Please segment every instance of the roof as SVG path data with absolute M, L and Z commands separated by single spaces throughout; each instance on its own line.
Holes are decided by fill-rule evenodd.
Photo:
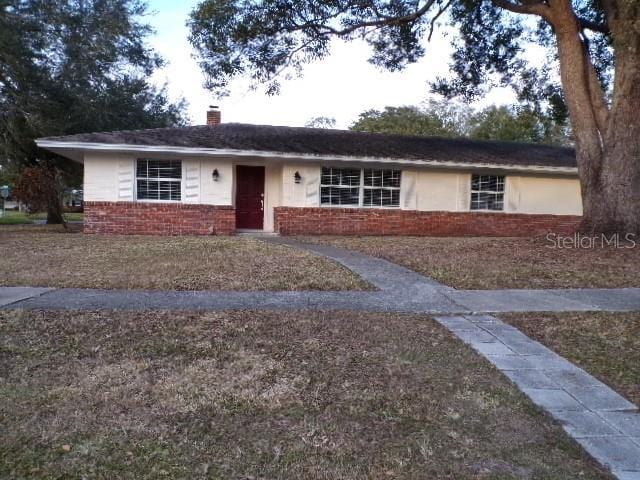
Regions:
M 81 149 L 84 145 L 100 145 L 107 150 L 109 146 L 156 147 L 161 147 L 186 149 L 264 152 L 324 157 L 352 157 L 359 160 L 368 159 L 374 161 L 378 159 L 436 163 L 485 164 L 500 167 L 546 167 L 562 169 L 575 169 L 576 164 L 574 149 L 526 143 L 383 134 L 330 129 L 307 128 L 230 123 L 215 125 L 194 126 L 81 134 L 40 139 L 36 142 L 44 148 L 62 147 L 69 144 Z

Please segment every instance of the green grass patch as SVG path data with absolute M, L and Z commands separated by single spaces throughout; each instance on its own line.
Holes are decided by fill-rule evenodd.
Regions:
M 44 213 L 38 213 L 30 214 L 13 210 L 6 210 L 2 216 L 0 216 L 0 225 L 24 225 L 33 224 L 35 220 L 46 220 L 48 214 Z M 82 221 L 85 214 L 78 212 L 63 213 L 65 220 L 69 222 L 74 221 Z

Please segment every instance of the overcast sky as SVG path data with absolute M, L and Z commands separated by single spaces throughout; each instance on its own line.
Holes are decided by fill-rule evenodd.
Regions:
M 324 60 L 307 66 L 302 77 L 283 82 L 280 96 L 266 96 L 262 90 L 251 91 L 247 80 L 239 79 L 231 85 L 231 95 L 222 99 L 217 98 L 202 87 L 203 77 L 188 41 L 188 30 L 185 24 L 189 13 L 198 0 L 173 1 L 169 0 L 150 0 L 149 6 L 152 13 L 148 19 L 157 31 L 150 44 L 168 61 L 168 65 L 154 76 L 154 81 L 160 85 L 167 81 L 171 97 L 184 96 L 189 103 L 189 116 L 193 124 L 204 124 L 208 104 L 221 105 L 223 122 L 237 122 L 279 125 L 302 126 L 312 117 L 323 116 L 336 118 L 338 128 L 347 128 L 362 111 L 373 108 L 381 109 L 385 106 L 417 105 L 426 100 L 429 94 L 428 82 L 448 73 L 449 42 L 441 33 L 435 34 L 427 47 L 427 56 L 401 72 L 392 73 L 378 69 L 367 62 L 369 51 L 365 43 L 335 41 L 332 47 L 332 55 Z M 514 97 L 507 91 L 495 91 L 481 103 L 511 103 Z

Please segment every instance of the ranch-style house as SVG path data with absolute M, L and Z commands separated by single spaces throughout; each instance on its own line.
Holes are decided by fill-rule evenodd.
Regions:
M 307 234 L 368 235 L 486 235 L 497 236 L 532 235 L 554 232 L 565 233 L 574 230 L 582 215 L 581 193 L 573 149 L 520 143 L 391 135 L 337 130 L 226 123 L 221 123 L 219 110 L 208 111 L 207 125 L 65 136 L 38 139 L 38 146 L 84 164 L 84 188 L 85 232 L 111 234 L 226 235 L 241 231 L 277 232 L 284 235 Z

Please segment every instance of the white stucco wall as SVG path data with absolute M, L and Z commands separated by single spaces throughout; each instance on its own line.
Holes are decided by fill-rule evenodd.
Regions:
M 319 195 L 320 187 L 320 177 L 321 169 L 320 165 L 298 164 L 287 164 L 282 166 L 282 205 L 294 207 L 316 207 L 320 205 L 320 199 Z M 301 180 L 299 184 L 295 183 L 294 176 L 296 171 L 300 174 Z
M 282 191 L 283 181 L 282 166 L 277 164 L 273 164 L 265 166 L 265 188 L 263 229 L 268 232 L 272 232 L 274 229 L 274 208 L 278 206 L 282 205 Z
M 200 160 L 201 164 L 200 177 L 200 189 L 201 195 L 199 203 L 211 205 L 233 205 L 234 179 L 235 170 L 231 160 L 208 158 L 204 158 Z M 219 175 L 218 181 L 213 181 L 213 171 L 217 168 Z
M 468 207 L 466 199 L 469 194 L 469 189 L 467 185 L 470 183 L 470 173 L 446 172 L 423 170 L 416 172 L 415 205 L 417 210 L 426 211 L 465 211 Z
M 542 176 L 506 175 L 505 212 L 514 213 L 532 213 L 567 215 L 582 215 L 582 209 L 579 182 L 577 178 L 562 176 Z M 402 170 L 400 208 L 407 210 L 432 211 L 470 211 L 471 172 L 418 169 Z M 315 207 L 320 205 L 319 191 L 321 165 L 315 165 L 290 163 L 283 166 L 282 173 L 282 205 L 294 207 Z M 301 184 L 294 184 L 294 175 L 297 170 L 302 177 Z
M 530 175 L 506 175 L 505 212 L 516 213 L 578 215 L 582 213 L 579 179 L 573 177 Z M 403 170 L 402 175 L 400 204 L 402 209 L 428 211 L 469 211 L 471 172 L 429 170 L 412 168 Z M 305 207 L 320 207 L 320 164 L 290 162 L 283 164 L 273 161 L 240 162 L 265 166 L 265 200 L 264 227 L 266 231 L 273 231 L 273 209 L 278 206 Z M 235 164 L 233 159 L 197 157 L 188 157 L 183 159 L 182 201 L 186 203 L 218 205 L 234 205 Z M 88 201 L 134 201 L 135 194 L 135 155 L 99 153 L 85 154 L 84 165 L 84 198 Z M 301 182 L 297 185 L 294 180 L 295 171 L 301 175 Z M 219 175 L 218 181 L 213 180 L 212 173 L 217 168 Z M 155 158 L 177 158 L 160 156 Z
M 135 164 L 136 156 L 111 154 L 86 154 L 84 160 L 84 200 L 89 201 L 133 201 L 135 197 Z M 232 205 L 233 201 L 234 169 L 230 160 L 201 158 L 183 158 L 182 169 L 182 203 L 221 205 Z M 212 176 L 214 169 L 218 169 L 219 179 L 216 183 Z
M 103 154 L 86 154 L 84 161 L 84 201 L 106 201 L 111 202 L 133 200 L 134 173 L 134 163 L 131 157 L 125 155 Z
M 505 209 L 508 212 L 527 213 L 531 214 L 542 213 L 547 213 L 567 215 L 582 215 L 582 205 L 580 184 L 578 178 L 546 177 L 520 176 L 508 176 L 507 181 L 507 191 Z

